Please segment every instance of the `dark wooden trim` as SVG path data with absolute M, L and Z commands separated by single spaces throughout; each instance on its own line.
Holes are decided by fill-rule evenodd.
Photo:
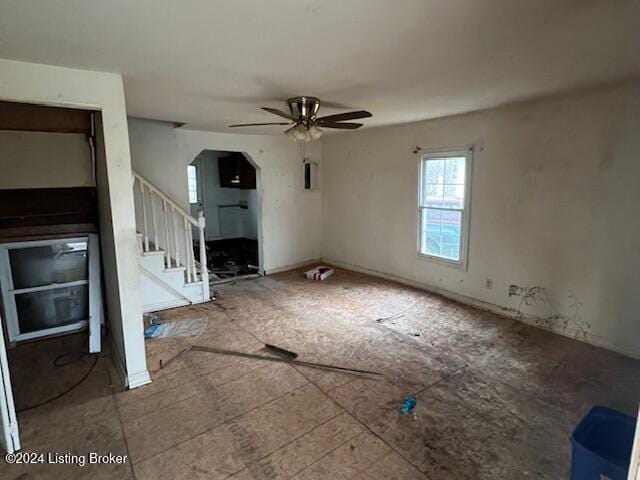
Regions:
M 52 225 L 97 223 L 97 191 L 95 187 L 72 187 L 68 188 L 44 188 L 22 189 L 0 189 L 0 229 L 19 228 Z
M 91 110 L 86 110 L 46 106 L 23 103 L 0 101 L 0 130 L 31 131 L 62 133 L 78 133 L 91 135 Z
M 84 224 L 48 225 L 22 227 L 0 228 L 0 243 L 7 243 L 32 240 L 37 239 L 49 239 L 66 238 L 72 235 L 82 236 L 91 233 L 99 233 L 96 224 L 86 223 Z

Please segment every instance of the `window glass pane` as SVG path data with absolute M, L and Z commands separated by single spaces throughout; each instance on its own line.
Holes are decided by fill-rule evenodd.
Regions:
M 461 224 L 461 212 L 455 211 L 442 211 L 441 232 L 441 256 L 450 259 L 460 261 Z
M 26 333 L 64 325 L 82 320 L 87 320 L 89 316 L 88 295 L 88 285 L 64 287 L 41 291 L 17 294 L 15 298 L 20 333 Z
M 421 204 L 421 206 L 443 207 L 444 197 L 444 185 L 440 184 L 425 184 L 422 189 L 423 197 Z
M 452 157 L 446 159 L 444 170 L 444 183 L 449 184 L 465 184 L 465 166 L 466 164 L 465 157 Z
M 443 185 L 444 195 L 443 208 L 460 209 L 464 209 L 464 185 Z
M 197 182 L 195 178 L 190 178 L 188 179 L 189 201 L 191 203 L 196 203 L 198 202 L 197 195 Z
M 44 286 L 56 283 L 64 283 L 88 279 L 87 268 L 87 240 L 82 240 L 75 242 L 58 243 L 44 246 L 10 249 L 9 254 L 14 289 L 19 289 Z
M 442 212 L 441 210 L 425 208 L 422 211 L 422 239 L 421 252 L 425 254 L 439 256 L 441 255 L 441 234 Z
M 440 184 L 444 183 L 445 167 L 445 159 L 426 159 L 423 174 L 423 184 Z
M 188 180 L 188 185 L 189 203 L 198 203 L 197 188 L 197 176 L 196 167 L 192 165 L 187 166 Z

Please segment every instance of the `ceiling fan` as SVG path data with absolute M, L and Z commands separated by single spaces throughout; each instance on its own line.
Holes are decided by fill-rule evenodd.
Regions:
M 259 123 L 239 124 L 229 125 L 233 128 L 240 127 L 275 125 L 291 126 L 284 133 L 293 140 L 306 141 L 311 141 L 319 139 L 323 133 L 321 128 L 346 129 L 352 130 L 360 127 L 364 124 L 346 121 L 372 117 L 371 113 L 363 110 L 341 113 L 318 118 L 317 113 L 320 107 L 320 99 L 309 96 L 300 96 L 287 99 L 287 103 L 290 111 L 289 113 L 271 107 L 261 107 L 265 111 L 287 119 L 289 122 L 277 122 Z

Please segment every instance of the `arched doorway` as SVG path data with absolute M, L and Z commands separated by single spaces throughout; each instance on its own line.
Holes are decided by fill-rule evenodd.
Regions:
M 262 272 L 261 237 L 261 217 L 259 184 L 260 180 L 259 169 L 245 153 L 208 149 L 202 151 L 188 166 L 188 179 L 189 201 L 192 215 L 197 216 L 199 210 L 203 212 L 206 221 L 205 234 L 208 267 L 211 273 L 210 278 L 213 285 L 241 278 L 256 276 Z

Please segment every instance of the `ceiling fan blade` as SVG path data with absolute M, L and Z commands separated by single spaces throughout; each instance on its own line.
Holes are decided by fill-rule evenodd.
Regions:
M 371 117 L 373 115 L 367 111 L 354 111 L 352 112 L 348 112 L 321 117 L 316 120 L 318 124 L 323 126 L 327 123 L 350 120 L 365 118 Z
M 294 120 L 294 119 L 290 114 L 280 110 L 274 108 L 266 107 L 262 107 L 262 109 L 268 112 L 279 116 L 290 120 Z
M 323 128 L 346 129 L 355 129 L 359 128 L 363 126 L 363 124 L 359 123 L 345 122 L 341 123 L 335 122 L 330 122 L 328 123 L 322 123 L 321 126 Z
M 291 123 L 287 122 L 271 122 L 267 123 L 255 123 L 241 124 L 237 124 L 229 125 L 230 128 L 239 127 L 259 126 L 274 125 L 288 125 Z

